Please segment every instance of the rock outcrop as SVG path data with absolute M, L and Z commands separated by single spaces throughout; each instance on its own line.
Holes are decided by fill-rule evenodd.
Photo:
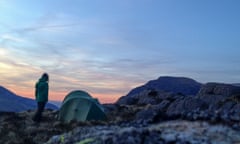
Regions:
M 203 85 L 199 92 L 198 91 L 198 96 L 212 95 L 221 95 L 227 97 L 228 97 L 240 94 L 240 87 L 238 86 L 233 85 L 229 84 L 215 83 L 206 83 L 208 84 Z
M 240 120 L 240 108 L 239 110 L 240 102 L 240 87 L 234 86 L 229 84 L 213 83 L 208 83 L 205 85 L 203 85 L 199 92 L 196 96 L 183 95 L 178 93 L 160 91 L 152 90 L 144 90 L 137 94 L 126 96 L 120 99 L 116 104 L 122 106 L 128 105 L 128 109 L 130 107 L 134 107 L 135 111 L 128 114 L 130 118 L 132 114 L 135 116 L 135 120 L 141 119 L 146 122 L 153 122 L 157 120 L 170 120 L 174 119 L 197 120 L 204 120 L 219 123 L 217 122 L 228 124 L 233 127 L 240 129 L 239 118 Z M 136 109 L 136 107 L 141 108 L 143 109 Z M 129 112 L 126 110 L 125 114 Z
M 142 143 L 147 144 L 170 144 L 174 143 L 181 144 L 201 144 L 216 143 L 227 144 L 236 143 L 240 142 L 240 136 L 238 132 L 228 127 L 221 125 L 216 125 L 212 126 L 205 122 L 198 122 L 176 121 L 170 121 L 143 127 L 134 127 L 130 125 L 120 126 L 105 126 L 89 127 L 77 128 L 70 132 L 52 137 L 46 144 L 75 144 L 73 143 L 80 144 L 103 144 L 107 143 L 112 144 L 138 144 Z

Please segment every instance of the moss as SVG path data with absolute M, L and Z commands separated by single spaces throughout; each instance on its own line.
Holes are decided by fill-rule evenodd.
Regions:
M 89 144 L 94 142 L 96 140 L 93 138 L 87 138 L 83 140 L 75 144 Z
M 60 143 L 64 143 L 64 135 L 61 135 L 60 138 Z

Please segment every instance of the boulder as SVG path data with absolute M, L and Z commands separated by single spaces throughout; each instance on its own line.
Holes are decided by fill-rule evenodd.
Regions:
M 155 110 L 152 108 L 147 108 L 149 109 L 145 109 L 141 111 L 139 111 L 136 115 L 136 121 L 140 121 L 138 120 L 144 121 L 148 123 L 153 122 L 155 117 L 156 117 L 157 113 L 156 110 Z
M 184 116 L 184 117 L 188 115 L 188 113 L 192 113 L 192 112 L 197 110 L 199 111 L 207 109 L 208 107 L 207 103 L 202 100 L 198 98 L 187 96 L 189 97 L 186 97 L 182 99 L 177 100 L 170 104 L 170 105 L 167 110 L 166 114 L 171 118 L 175 117 Z
M 223 105 L 225 98 L 226 100 L 226 96 L 220 95 L 215 95 L 205 94 L 207 95 L 203 95 L 196 97 L 199 99 L 203 101 L 210 106 L 209 107 L 209 108 L 214 109 L 218 109 L 221 105 L 222 103 Z
M 229 84 L 217 83 L 208 83 L 204 85 L 203 85 L 198 94 L 198 96 L 202 96 L 209 95 L 221 95 L 227 97 L 238 94 L 240 94 L 240 87 Z
M 154 105 L 153 107 L 156 111 L 165 112 L 168 107 L 169 106 L 171 102 L 167 100 L 163 100 L 162 102 L 157 105 Z
M 236 103 L 231 101 L 227 101 L 229 102 L 226 102 L 217 110 L 220 114 L 221 121 L 222 120 L 225 122 L 230 122 L 230 116 L 229 118 L 230 111 Z
M 218 116 L 220 116 L 224 121 L 228 121 L 229 119 L 228 115 L 231 107 L 233 107 L 234 103 L 237 103 L 234 101 L 238 101 L 237 97 L 240 93 L 240 87 L 229 84 L 217 83 L 208 83 L 204 85 L 203 85 L 198 94 L 197 97 L 209 105 L 208 111 L 206 111 L 211 117 Z
M 230 111 L 230 116 L 231 120 L 235 121 L 240 122 L 240 104 L 237 104 L 233 107 L 232 108 Z

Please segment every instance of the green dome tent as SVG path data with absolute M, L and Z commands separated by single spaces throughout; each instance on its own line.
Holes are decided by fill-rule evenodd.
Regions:
M 106 118 L 106 116 L 104 112 L 103 106 L 99 103 L 97 99 L 92 98 L 88 93 L 83 91 L 78 90 L 76 91 L 70 92 L 64 99 L 61 107 L 59 113 L 59 120 L 65 122 L 69 122 L 72 120 L 80 121 L 95 120 L 105 120 Z

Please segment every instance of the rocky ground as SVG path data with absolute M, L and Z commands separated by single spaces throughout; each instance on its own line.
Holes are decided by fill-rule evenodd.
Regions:
M 126 114 L 127 118 L 124 120 L 118 117 L 118 120 L 110 120 L 107 122 L 94 121 L 90 122 L 72 122 L 68 124 L 64 124 L 56 120 L 57 111 L 46 110 L 44 113 L 44 118 L 42 122 L 38 124 L 34 123 L 31 119 L 33 112 L 15 113 L 1 113 L 0 139 L 0 143 L 7 144 L 40 144 L 44 143 L 51 144 L 70 144 L 77 143 L 82 144 L 95 143 L 93 144 L 104 143 L 114 144 L 116 143 L 123 144 L 127 143 L 134 144 L 144 143 L 148 144 L 157 143 L 179 143 L 184 144 L 189 143 L 196 144 L 207 143 L 205 144 L 213 143 L 220 144 L 218 143 L 227 144 L 240 143 L 240 131 L 234 129 L 230 126 L 218 123 L 209 123 L 205 121 L 196 121 L 176 120 L 157 122 L 150 122 L 138 120 L 128 121 L 133 118 L 130 113 Z
M 240 97 L 239 88 L 230 85 L 216 84 L 211 84 L 204 85 L 197 95 L 193 96 L 189 96 L 178 93 L 174 93 L 155 90 L 145 90 L 140 93 L 125 97 L 122 97 L 116 104 L 105 104 L 104 106 L 108 119 L 107 121 L 77 122 L 73 121 L 67 124 L 62 123 L 57 120 L 58 111 L 45 110 L 43 117 L 43 121 L 39 124 L 34 123 L 31 119 L 34 113 L 33 111 L 18 113 L 10 113 L 0 112 L 0 143 L 7 144 L 40 144 L 44 143 L 51 144 L 103 144 L 115 144 L 117 143 L 122 144 L 126 143 L 135 144 L 143 143 L 150 144 L 171 144 L 175 143 L 180 144 L 236 144 L 240 143 L 240 105 L 239 101 Z
M 219 144 L 236 144 L 240 143 L 240 138 L 239 131 L 235 131 L 230 128 L 226 126 L 220 125 L 209 125 L 208 123 L 204 122 L 173 121 L 169 121 L 156 124 L 147 125 L 142 127 L 135 126 L 130 124 L 126 124 L 121 126 L 117 125 L 99 126 L 91 127 L 79 127 L 68 133 L 66 133 L 52 137 L 46 144 L 58 144 L 63 143 L 68 144 L 77 143 L 81 144 L 85 143 L 104 144 L 106 143 L 111 144 L 142 144 L 140 143 L 149 144 L 171 144 L 175 143 L 180 144 L 212 144 L 210 143 Z

